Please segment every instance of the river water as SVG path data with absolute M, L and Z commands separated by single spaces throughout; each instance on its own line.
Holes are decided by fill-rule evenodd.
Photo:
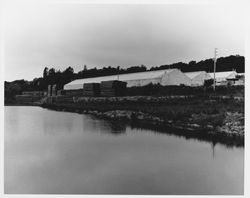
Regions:
M 203 195 L 218 195 L 243 194 L 244 186 L 244 147 L 231 147 L 221 144 L 214 144 L 208 141 L 200 141 L 190 138 L 189 139 L 167 133 L 163 134 L 153 130 L 132 128 L 128 125 L 97 119 L 89 115 L 53 111 L 37 107 L 7 106 L 5 110 L 4 157 L 4 193 L 19 194 L 124 194 L 159 194 L 192 195 L 196 194 Z

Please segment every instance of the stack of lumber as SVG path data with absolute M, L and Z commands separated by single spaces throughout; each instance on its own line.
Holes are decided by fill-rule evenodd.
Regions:
M 101 92 L 101 96 L 111 97 L 116 96 L 124 96 L 126 91 L 126 87 L 127 83 L 125 82 L 114 80 L 116 81 L 102 81 L 100 86 Z
M 44 92 L 42 91 L 25 91 L 21 93 L 23 94 L 21 95 L 34 96 L 44 96 Z
M 62 104 L 69 103 L 73 103 L 73 97 L 71 96 L 59 96 L 55 97 L 56 104 L 57 103 L 61 103 Z
M 77 90 L 63 90 L 65 91 L 65 95 L 70 96 L 83 96 L 83 89 L 79 89 Z
M 100 94 L 100 83 L 85 83 L 83 86 L 83 95 L 86 96 L 99 96 Z

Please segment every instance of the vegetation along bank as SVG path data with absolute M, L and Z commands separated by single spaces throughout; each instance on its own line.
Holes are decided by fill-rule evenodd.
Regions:
M 113 97 L 87 97 L 77 96 L 71 97 L 67 96 L 59 97 L 51 97 L 44 100 L 41 106 L 47 108 L 55 110 L 91 114 L 102 118 L 116 120 L 123 120 L 131 123 L 150 124 L 162 126 L 196 132 L 205 133 L 213 135 L 223 135 L 235 137 L 244 137 L 244 87 L 238 87 L 226 92 L 222 90 L 216 94 L 208 93 L 178 95 L 156 95 Z

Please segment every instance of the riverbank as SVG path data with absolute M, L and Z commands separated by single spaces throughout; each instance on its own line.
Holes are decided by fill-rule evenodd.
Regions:
M 120 120 L 132 123 L 148 124 L 152 125 L 178 129 L 183 129 L 190 132 L 204 133 L 212 135 L 221 135 L 244 138 L 244 98 L 230 96 L 227 97 L 193 96 L 128 96 L 126 97 L 99 97 L 95 98 L 91 97 L 74 97 L 72 101 L 59 99 L 58 101 L 55 97 L 53 103 L 43 103 L 41 106 L 46 108 L 55 110 L 89 114 L 102 118 L 112 120 Z
M 39 106 L 43 103 L 6 103 L 8 104 L 4 104 L 4 106 Z

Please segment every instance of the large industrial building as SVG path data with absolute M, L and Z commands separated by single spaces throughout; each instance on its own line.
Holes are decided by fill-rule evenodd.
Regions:
M 151 83 L 154 84 L 159 84 L 163 86 L 179 85 L 194 86 L 203 86 L 205 81 L 214 78 L 214 73 L 208 73 L 204 71 L 188 72 L 184 73 L 177 69 L 168 69 L 164 70 L 148 71 L 142 72 L 125 74 L 105 76 L 99 77 L 87 78 L 75 80 L 69 83 L 64 86 L 64 90 L 72 90 L 83 89 L 83 84 L 92 83 L 99 83 L 107 81 L 112 81 L 116 80 L 126 82 L 128 87 L 134 87 L 134 86 L 138 87 L 147 85 Z M 216 72 L 215 75 L 216 85 L 227 85 L 229 84 L 236 85 L 238 81 L 237 76 L 237 72 L 233 71 L 228 71 L 226 72 Z
M 191 86 L 191 79 L 186 75 L 179 70 L 177 69 L 168 69 L 166 70 L 162 70 L 150 71 L 134 73 L 126 74 L 115 75 L 99 77 L 81 79 L 75 80 L 65 85 L 64 88 L 66 90 L 70 90 L 83 89 L 83 84 L 88 83 L 99 83 L 103 81 L 108 81 L 117 80 L 122 81 L 127 83 L 127 87 L 140 86 L 144 86 L 150 84 L 150 83 L 155 84 L 159 84 L 164 86 L 171 85 L 182 85 Z

